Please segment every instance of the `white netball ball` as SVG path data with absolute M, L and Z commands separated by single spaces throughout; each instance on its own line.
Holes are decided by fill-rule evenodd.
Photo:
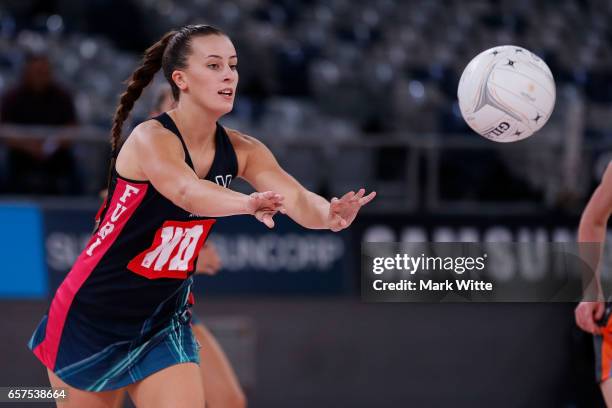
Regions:
M 458 87 L 458 97 L 461 113 L 468 125 L 477 133 L 495 142 L 513 142 L 527 138 L 543 127 L 548 120 L 554 108 L 556 95 L 554 78 L 546 63 L 532 52 L 517 46 L 507 45 L 492 48 L 481 53 L 471 60 L 463 72 Z

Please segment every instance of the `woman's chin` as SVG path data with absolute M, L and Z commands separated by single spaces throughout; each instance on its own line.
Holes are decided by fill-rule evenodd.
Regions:
M 212 107 L 209 107 L 209 110 L 216 116 L 222 116 L 229 113 L 233 110 L 233 103 L 227 103 L 229 104 L 224 104 Z

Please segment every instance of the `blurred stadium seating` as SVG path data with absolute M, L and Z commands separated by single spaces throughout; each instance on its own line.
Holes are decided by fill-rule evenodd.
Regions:
M 596 180 L 595 164 L 612 140 L 612 129 L 608 119 L 612 101 L 610 82 L 610 27 L 612 7 L 607 1 L 475 1 L 471 2 L 391 1 L 256 1 L 216 2 L 204 0 L 172 1 L 139 0 L 127 3 L 126 13 L 116 13 L 116 24 L 101 24 L 108 12 L 95 13 L 113 5 L 113 1 L 98 1 L 88 8 L 71 1 L 3 3 L 0 7 L 0 92 L 14 83 L 26 50 L 49 53 L 60 81 L 74 93 L 80 123 L 99 128 L 102 141 L 125 80 L 137 63 L 140 51 L 169 28 L 201 21 L 219 26 L 231 36 L 239 50 L 241 81 L 235 109 L 224 121 L 269 143 L 287 169 L 312 189 L 330 195 L 364 184 L 382 192 L 376 206 L 404 211 L 443 210 L 450 205 L 507 205 L 525 209 L 560 208 L 577 210 Z M 465 64 L 481 50 L 502 43 L 519 44 L 541 55 L 551 67 L 558 85 L 558 104 L 550 122 L 536 138 L 504 151 L 471 133 L 460 116 L 455 95 L 458 79 Z M 94 164 L 103 167 L 106 151 L 101 143 L 97 148 L 81 149 L 83 173 L 91 176 L 85 193 L 94 194 L 106 170 L 92 171 L 91 156 L 103 157 Z M 135 122 L 145 119 L 151 102 L 142 101 L 132 114 Z M 325 164 L 324 172 L 309 172 L 309 163 Z M 129 34 L 125 21 L 130 18 Z

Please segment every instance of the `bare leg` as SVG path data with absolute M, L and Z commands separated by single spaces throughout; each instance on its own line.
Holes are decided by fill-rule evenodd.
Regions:
M 206 391 L 207 403 L 207 408 L 243 408 L 247 405 L 244 393 L 232 368 L 230 363 L 219 344 L 211 333 L 202 324 L 192 325 L 192 331 L 201 345 L 200 356 L 201 361 L 200 366 L 204 387 Z
M 600 384 L 600 388 L 601 390 L 607 407 L 612 407 L 612 378 L 610 378 Z
M 136 407 L 141 408 L 159 408 L 172 407 L 201 408 L 205 406 L 204 392 L 199 366 L 194 363 L 182 363 L 168 367 L 153 374 L 138 382 L 127 387 L 128 392 Z
M 113 406 L 113 408 L 121 408 L 124 406 L 124 402 L 127 392 L 122 392 L 118 397 Z
M 124 389 L 109 391 L 95 392 L 85 391 L 72 387 L 64 382 L 51 371 L 47 369 L 51 387 L 64 388 L 67 390 L 67 400 L 58 404 L 59 408 L 78 408 L 82 407 L 95 408 L 112 408 L 116 407 L 116 402 L 124 392 Z

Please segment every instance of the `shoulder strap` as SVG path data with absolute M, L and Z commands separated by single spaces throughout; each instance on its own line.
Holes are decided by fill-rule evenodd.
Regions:
M 185 156 L 186 163 L 194 170 L 194 166 L 190 156 L 189 152 L 180 132 L 177 127 L 175 123 L 169 115 L 165 112 L 151 119 L 159 121 L 165 128 L 169 130 L 177 136 L 181 143 L 183 147 Z
M 238 165 L 237 156 L 235 150 L 227 132 L 223 126 L 217 123 L 216 138 L 216 147 L 217 151 L 222 153 L 225 163 L 233 178 L 236 178 L 238 171 Z

